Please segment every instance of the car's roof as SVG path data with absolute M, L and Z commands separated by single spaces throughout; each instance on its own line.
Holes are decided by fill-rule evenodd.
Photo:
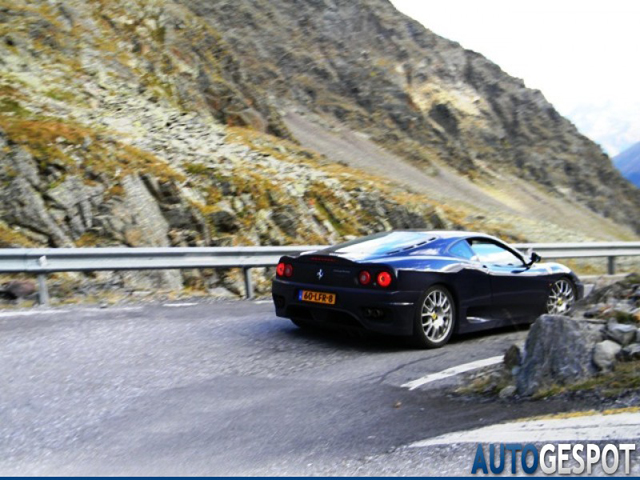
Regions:
M 486 234 L 476 232 L 449 230 L 403 229 L 397 229 L 391 231 L 381 232 L 352 240 L 336 245 L 330 246 L 316 252 L 329 255 L 336 255 L 353 260 L 369 260 L 388 256 L 392 254 L 399 256 L 408 255 L 415 256 L 419 253 L 424 256 L 437 256 L 442 257 L 451 256 L 448 252 L 449 246 L 457 241 L 465 239 L 480 238 L 503 243 L 498 239 Z
M 394 232 L 418 232 L 433 236 L 438 238 L 447 239 L 454 239 L 471 238 L 480 237 L 492 239 L 496 238 L 484 233 L 468 231 L 448 230 L 435 230 L 413 229 L 395 229 Z

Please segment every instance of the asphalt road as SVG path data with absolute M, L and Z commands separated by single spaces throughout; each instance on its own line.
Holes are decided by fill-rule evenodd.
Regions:
M 403 383 L 461 364 L 502 354 L 510 344 L 524 339 L 526 331 L 503 331 L 457 339 L 445 348 L 433 351 L 414 350 L 401 340 L 387 337 L 355 338 L 341 332 L 306 332 L 275 316 L 270 302 L 231 301 L 213 303 L 97 308 L 81 307 L 0 313 L 0 475 L 345 475 L 364 474 L 425 475 L 469 472 L 474 450 L 461 448 L 453 456 L 447 448 L 405 449 L 408 444 L 448 432 L 565 408 L 550 402 L 494 403 L 473 402 L 446 395 L 444 388 L 451 380 L 432 383 L 409 392 Z

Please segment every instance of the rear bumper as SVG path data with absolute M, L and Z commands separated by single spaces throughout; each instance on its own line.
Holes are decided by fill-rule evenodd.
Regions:
M 279 279 L 274 279 L 272 285 L 272 295 L 277 316 L 287 318 L 299 318 L 319 324 L 339 326 L 361 326 L 368 330 L 381 333 L 395 335 L 411 335 L 413 331 L 413 323 L 416 303 L 420 296 L 420 292 L 388 291 L 377 290 L 373 291 L 355 288 L 334 288 L 308 284 L 294 283 Z M 336 294 L 336 305 L 322 305 L 298 300 L 299 291 L 305 289 Z

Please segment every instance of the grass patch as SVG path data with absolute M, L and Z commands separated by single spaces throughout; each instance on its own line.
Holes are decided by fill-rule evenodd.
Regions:
M 23 117 L 28 116 L 31 112 L 27 109 L 22 106 L 16 99 L 10 98 L 4 97 L 6 98 L 0 98 L 0 113 Z
M 0 248 L 29 247 L 35 247 L 36 245 L 27 237 L 21 233 L 11 228 L 10 226 L 3 222 L 0 222 Z
M 46 96 L 52 99 L 59 101 L 70 103 L 74 103 L 77 99 L 77 94 L 59 89 L 50 89 L 45 92 Z
M 75 247 L 95 247 L 101 244 L 101 238 L 95 234 L 91 232 L 86 232 L 78 238 L 75 242 Z
M 32 119 L 15 118 L 0 114 L 0 127 L 13 142 L 20 145 L 37 158 L 44 160 L 54 159 L 66 164 L 70 162 L 69 156 L 62 152 L 61 144 L 80 146 L 84 142 L 85 138 L 94 136 L 94 132 L 85 127 L 69 124 L 53 118 Z
M 613 371 L 608 373 L 599 375 L 571 385 L 563 386 L 556 385 L 540 392 L 533 397 L 535 399 L 542 399 L 566 393 L 573 393 L 596 392 L 600 393 L 603 397 L 610 398 L 616 397 L 628 391 L 640 389 L 640 360 L 617 363 Z
M 206 165 L 199 163 L 186 163 L 185 165 L 184 163 L 184 168 L 187 173 L 194 175 L 205 175 L 207 174 L 209 169 Z
M 487 369 L 484 374 L 477 376 L 471 380 L 469 384 L 458 387 L 454 392 L 461 395 L 482 395 L 497 396 L 501 390 L 511 384 L 513 380 L 511 374 L 500 365 L 500 367 L 496 369 L 495 367 Z
M 174 181 L 182 182 L 186 180 L 185 176 L 175 170 L 166 162 L 152 154 L 135 147 L 105 138 L 104 134 L 84 125 L 75 124 L 48 117 L 24 119 L 0 115 L 0 127 L 12 141 L 28 151 L 38 162 L 41 172 L 45 172 L 49 166 L 53 164 L 69 173 L 91 178 L 99 174 L 106 174 L 111 180 L 117 180 L 131 174 L 146 173 L 153 175 L 161 182 Z

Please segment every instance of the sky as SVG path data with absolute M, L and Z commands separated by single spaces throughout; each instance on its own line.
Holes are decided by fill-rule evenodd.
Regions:
M 479 52 L 497 64 L 510 75 L 523 79 L 527 87 L 539 89 L 561 114 L 573 121 L 581 132 L 600 144 L 604 150 L 612 156 L 640 141 L 640 0 L 535 0 L 391 0 L 398 10 L 413 18 L 435 33 L 460 43 L 463 47 Z

